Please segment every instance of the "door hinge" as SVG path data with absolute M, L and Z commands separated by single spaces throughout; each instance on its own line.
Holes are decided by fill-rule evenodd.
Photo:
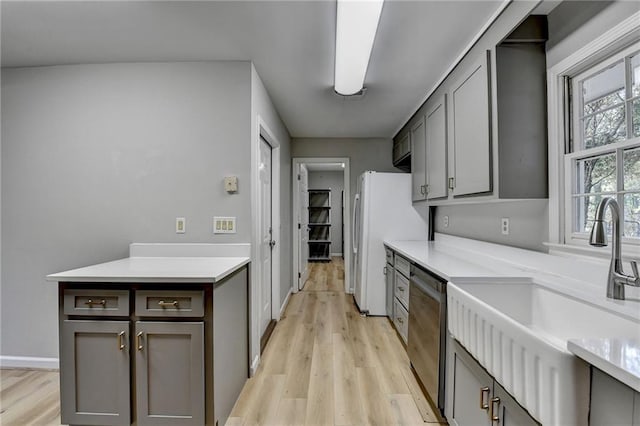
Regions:
M 299 173 L 297 176 L 297 180 L 301 180 L 301 176 Z
M 298 278 L 301 278 L 301 274 L 299 271 L 298 276 Z
M 302 224 L 298 223 L 298 229 L 301 229 L 301 225 Z

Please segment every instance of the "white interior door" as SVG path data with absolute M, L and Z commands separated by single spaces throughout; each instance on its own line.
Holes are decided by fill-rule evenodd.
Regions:
M 272 318 L 272 248 L 275 243 L 272 239 L 272 148 L 265 140 L 261 138 L 260 149 L 260 164 L 259 168 L 260 190 L 260 235 L 261 239 L 260 258 L 260 336 L 264 333 Z
M 308 242 L 309 238 L 309 219 L 307 205 L 308 207 L 308 171 L 305 165 L 301 163 L 299 173 L 300 177 L 299 182 L 299 198 L 300 202 L 298 208 L 299 237 L 298 241 L 300 241 L 299 248 L 299 270 L 300 276 L 298 284 L 300 290 L 302 290 L 309 275 L 308 261 L 309 253 L 309 246 Z

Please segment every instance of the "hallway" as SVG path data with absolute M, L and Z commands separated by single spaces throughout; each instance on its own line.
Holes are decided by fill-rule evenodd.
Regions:
M 399 337 L 386 317 L 361 317 L 355 306 L 352 296 L 344 293 L 344 264 L 342 258 L 334 258 L 330 263 L 311 263 L 310 277 L 302 291 L 292 295 L 284 313 L 264 351 L 261 364 L 256 375 L 247 381 L 227 423 L 228 426 L 279 425 L 418 425 L 438 422 L 411 372 L 408 359 Z

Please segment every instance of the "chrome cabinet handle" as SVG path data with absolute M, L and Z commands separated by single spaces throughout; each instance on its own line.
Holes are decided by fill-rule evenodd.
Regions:
M 143 332 L 140 332 L 136 334 L 136 344 L 138 352 L 143 350 L 143 346 L 141 340 L 142 340 Z
M 482 389 L 481 387 L 480 400 L 480 408 L 484 410 L 488 410 L 489 409 L 489 405 L 487 400 L 489 395 L 490 388 L 488 387 L 483 387 Z
M 404 323 L 403 319 L 399 317 L 396 318 L 399 323 L 402 324 Z
M 398 287 L 398 290 L 402 292 L 403 292 L 406 290 L 402 287 Z
M 100 305 L 104 307 L 106 306 L 106 300 L 104 299 L 99 300 L 101 301 L 94 301 L 91 299 L 89 299 L 89 300 L 85 302 L 85 305 L 91 306 L 96 305 Z
M 158 303 L 158 305 L 164 308 L 165 307 L 178 307 L 178 302 L 179 301 L 175 300 L 172 302 L 165 302 L 164 300 L 160 300 Z
M 388 270 L 386 266 L 384 267 L 383 268 L 383 275 L 387 275 Z
M 455 187 L 455 182 L 454 177 L 450 177 L 448 182 L 449 184 L 449 189 L 453 190 Z
M 499 425 L 500 420 L 499 416 L 500 404 L 500 399 L 499 397 L 495 397 L 490 400 L 491 409 L 490 410 L 490 416 L 492 424 L 494 423 L 498 423 Z
M 125 331 L 121 331 L 118 335 L 118 342 L 119 350 L 122 351 L 125 347 L 124 339 L 125 335 Z

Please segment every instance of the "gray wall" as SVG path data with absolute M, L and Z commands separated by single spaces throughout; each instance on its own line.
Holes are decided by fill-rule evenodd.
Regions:
M 350 157 L 350 169 L 351 197 L 356 193 L 356 181 L 362 173 L 369 170 L 384 172 L 402 172 L 392 165 L 392 140 L 383 138 L 364 138 L 360 139 L 354 138 L 329 138 L 325 139 L 313 138 L 292 138 L 291 157 Z
M 600 35 L 608 29 L 640 10 L 640 2 L 631 0 L 632 1 L 564 1 L 548 15 L 549 37 L 547 44 L 547 66 L 550 68 Z
M 330 238 L 331 242 L 330 253 L 343 253 L 342 244 L 343 243 L 342 232 L 343 215 L 342 208 L 342 192 L 344 188 L 344 172 L 330 171 L 312 171 L 308 173 L 308 184 L 309 189 L 331 189 L 331 217 Z
M 437 208 L 434 223 L 435 232 L 443 233 L 523 248 L 541 251 L 547 250 L 543 244 L 548 234 L 548 200 L 527 200 L 525 201 L 509 201 L 493 203 L 460 205 L 456 206 L 441 206 Z M 501 235 L 501 221 L 503 217 L 510 219 L 510 235 Z M 444 216 L 449 216 L 449 227 L 444 226 Z
M 56 284 L 44 281 L 45 275 L 63 270 L 125 257 L 130 242 L 250 242 L 250 113 L 250 62 L 203 63 L 89 64 L 2 70 L 2 355 L 58 357 Z M 237 216 L 237 234 L 213 236 L 210 223 L 214 215 Z M 226 174 L 239 177 L 239 194 L 230 195 L 223 191 L 223 178 Z M 175 234 L 176 216 L 186 216 L 186 234 Z

